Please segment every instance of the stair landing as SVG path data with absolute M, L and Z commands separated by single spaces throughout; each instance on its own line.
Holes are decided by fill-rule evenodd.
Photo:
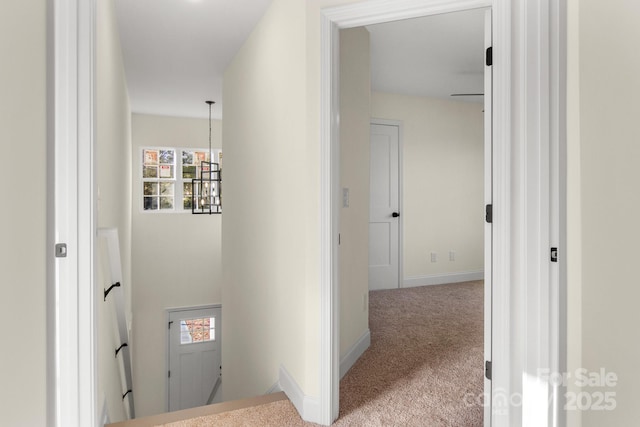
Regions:
M 288 399 L 284 392 L 278 392 L 261 396 L 250 398 L 219 403 L 210 405 L 144 417 L 126 421 L 118 422 L 106 425 L 106 427 L 152 427 L 164 424 L 191 419 L 199 417 L 222 413 L 250 407 L 257 406 L 273 402 Z

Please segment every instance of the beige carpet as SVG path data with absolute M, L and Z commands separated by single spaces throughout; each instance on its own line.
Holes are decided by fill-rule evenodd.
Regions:
M 340 386 L 340 415 L 334 426 L 482 426 L 483 408 L 479 404 L 468 404 L 482 394 L 483 380 L 483 281 L 456 284 L 370 292 L 370 314 L 371 346 L 343 379 Z M 290 402 L 286 400 L 210 416 L 169 424 L 173 427 L 230 426 L 311 426 L 315 424 L 303 422 Z

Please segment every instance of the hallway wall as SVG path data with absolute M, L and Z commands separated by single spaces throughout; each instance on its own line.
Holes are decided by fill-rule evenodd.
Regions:
M 167 337 L 166 308 L 172 308 L 221 303 L 221 215 L 192 215 L 190 211 L 166 213 L 144 212 L 142 208 L 142 185 L 140 167 L 142 160 L 142 147 L 167 147 L 208 148 L 209 119 L 199 119 L 133 114 L 132 123 L 132 195 L 131 212 L 133 228 L 132 241 L 133 285 L 133 325 L 135 344 L 133 366 L 137 417 L 166 412 L 166 394 L 167 368 L 166 361 Z M 221 148 L 221 120 L 212 120 L 212 148 Z M 203 101 L 203 109 L 207 108 Z
M 0 279 L 3 294 L 1 299 L 0 320 L 8 326 L 12 337 L 19 337 L 18 332 L 29 331 L 27 339 L 11 343 L 20 346 L 20 351 L 0 351 L 0 375 L 2 382 L 0 389 L 0 424 L 18 427 L 43 426 L 47 424 L 47 262 L 47 192 L 46 25 L 46 2 L 41 0 L 13 2 L 5 1 L 0 3 L 0 50 L 3 60 L 0 69 L 0 138 L 3 150 L 3 164 L 0 168 L 0 178 L 3 184 L 3 207 L 0 211 L 0 233 L 3 243 L 0 247 Z
M 361 27 L 340 31 L 340 113 L 341 117 L 340 138 L 340 188 L 349 188 L 349 207 L 342 206 L 340 213 L 340 229 L 341 241 L 339 249 L 340 289 L 340 358 L 344 358 L 348 351 L 362 338 L 369 334 L 368 274 L 369 230 L 369 159 L 371 103 L 370 58 L 369 32 L 365 28 Z
M 640 296 L 637 271 L 640 205 L 640 128 L 637 121 L 640 116 L 640 51 L 636 48 L 640 36 L 640 28 L 637 24 L 640 13 L 640 3 L 627 0 L 604 1 L 583 0 L 572 5 L 579 18 L 577 43 L 570 45 L 570 49 L 579 49 L 579 93 L 572 92 L 571 105 L 579 110 L 579 120 L 573 123 L 571 136 L 579 140 L 579 147 L 571 152 L 580 154 L 578 191 L 580 191 L 579 210 L 573 205 L 569 222 L 579 215 L 580 238 L 569 243 L 579 243 L 579 260 L 570 271 L 570 291 L 579 290 L 578 294 L 570 293 L 569 301 L 580 298 L 581 304 L 570 319 L 572 325 L 582 328 L 574 331 L 581 334 L 581 358 L 579 366 L 599 375 L 601 368 L 618 376 L 615 386 L 584 386 L 581 391 L 593 397 L 596 392 L 615 392 L 616 410 L 597 410 L 593 406 L 582 412 L 582 426 L 589 427 L 608 425 L 634 425 L 638 419 L 637 403 L 640 398 L 638 361 L 640 357 L 640 341 L 638 337 L 638 303 Z M 581 286 L 574 279 L 580 280 Z
M 131 116 L 123 62 L 113 0 L 97 0 L 96 38 L 96 153 L 95 177 L 98 195 L 96 217 L 98 227 L 114 227 L 118 229 L 123 279 L 123 291 L 127 317 L 131 320 L 131 182 Z M 96 284 L 98 340 L 98 410 L 102 412 L 103 403 L 107 405 L 111 422 L 124 420 L 126 416 L 122 398 L 124 386 L 120 378 L 120 361 L 114 357 L 114 352 L 122 343 L 118 342 L 114 317 L 114 298 L 108 298 L 105 302 L 102 297 L 103 290 L 111 283 L 102 239 L 96 239 Z
M 403 203 L 401 207 L 403 218 L 403 286 L 427 284 L 428 279 L 443 277 L 456 278 L 455 274 L 472 272 L 481 276 L 484 268 L 484 146 L 483 104 L 387 93 L 374 92 L 372 96 L 372 117 L 400 120 L 403 124 Z M 429 255 L 433 252 L 437 254 L 437 261 L 432 263 Z M 449 251 L 455 251 L 455 260 L 450 262 Z

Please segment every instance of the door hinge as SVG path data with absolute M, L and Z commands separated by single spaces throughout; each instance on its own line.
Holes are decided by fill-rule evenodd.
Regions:
M 172 377 L 171 376 L 171 372 L 169 370 L 168 372 L 168 378 Z
M 558 262 L 558 248 L 556 247 L 552 247 L 550 251 L 550 256 L 551 262 Z
M 492 362 L 490 361 L 486 361 L 485 364 L 485 376 L 488 380 L 492 380 Z
M 338 243 L 340 246 L 341 242 L 341 235 L 339 232 L 338 239 Z
M 58 258 L 63 258 L 67 257 L 67 247 L 66 243 L 59 243 L 55 245 L 55 257 Z
M 492 204 L 488 204 L 487 206 L 486 204 L 486 213 L 485 218 L 487 223 L 492 223 Z
M 173 322 L 174 321 L 169 321 L 168 324 L 168 329 L 170 329 Z
M 492 66 L 492 47 L 488 47 L 486 50 L 486 65 L 488 66 Z

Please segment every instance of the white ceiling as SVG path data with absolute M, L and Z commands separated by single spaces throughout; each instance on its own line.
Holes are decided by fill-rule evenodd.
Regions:
M 115 0 L 127 82 L 132 111 L 138 113 L 190 117 L 208 117 L 208 108 L 204 101 L 215 100 L 213 118 L 222 118 L 222 77 L 225 69 L 273 0 Z M 368 26 L 371 35 L 372 81 L 373 89 L 379 91 L 448 98 L 453 93 L 483 93 L 483 38 L 484 10 L 475 10 Z M 470 97 L 462 100 L 480 101 L 483 97 Z
M 373 89 L 378 91 L 445 98 L 451 99 L 450 95 L 454 93 L 483 93 L 484 59 L 484 9 L 472 10 L 367 26 L 370 33 Z M 457 100 L 482 102 L 483 96 L 456 97 Z
M 192 117 L 208 117 L 208 107 L 205 100 L 217 101 L 213 111 L 214 117 L 220 118 L 222 114 L 222 77 L 225 69 L 273 0 L 115 0 L 127 82 L 132 111 L 151 114 Z

